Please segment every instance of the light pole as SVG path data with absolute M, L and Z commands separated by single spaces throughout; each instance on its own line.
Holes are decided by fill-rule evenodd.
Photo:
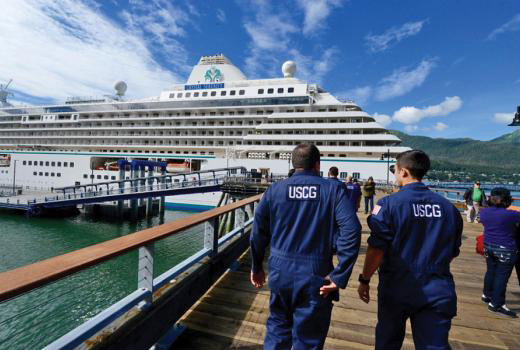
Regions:
M 13 179 L 13 195 L 16 195 L 16 184 L 15 186 L 16 182 L 16 164 L 17 160 L 14 160 L 14 164 Z
M 390 153 L 389 149 L 387 149 L 387 153 L 385 155 L 387 159 L 387 187 L 389 184 L 389 170 L 390 164 L 389 166 L 390 160 Z

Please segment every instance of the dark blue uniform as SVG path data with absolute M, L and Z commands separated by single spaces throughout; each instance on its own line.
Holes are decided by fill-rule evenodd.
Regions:
M 452 318 L 456 315 L 457 300 L 453 278 L 450 272 L 450 261 L 459 254 L 463 224 L 459 211 L 446 199 L 432 192 L 422 183 L 412 183 L 403 187 L 399 192 L 381 199 L 368 220 L 371 234 L 368 240 L 368 245 L 386 251 L 379 272 L 378 301 L 378 323 L 376 329 L 376 349 L 387 350 L 400 349 L 404 338 L 406 318 L 410 317 L 416 349 L 450 349 L 448 338 Z
M 348 182 L 349 183 L 345 183 L 345 186 L 347 191 L 347 195 L 352 204 L 352 205 L 357 212 L 357 207 L 361 197 L 361 189 L 359 184 L 358 183 Z
M 270 242 L 269 272 L 270 302 L 270 313 L 267 323 L 267 331 L 264 345 L 264 349 L 322 349 L 330 322 L 333 299 L 338 300 L 339 293 L 330 294 L 326 299 L 319 295 L 319 289 L 325 283 L 327 275 L 340 288 L 346 287 L 359 251 L 361 226 L 353 210 L 345 197 L 345 190 L 341 182 L 333 182 L 316 175 L 314 171 L 300 171 L 287 179 L 273 184 L 264 195 L 256 210 L 251 240 L 252 268 L 254 274 L 261 269 L 265 251 Z M 333 233 L 338 229 L 337 249 L 338 265 L 334 268 L 332 260 Z

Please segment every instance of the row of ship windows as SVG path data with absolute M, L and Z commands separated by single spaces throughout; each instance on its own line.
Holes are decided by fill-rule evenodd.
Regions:
M 61 173 L 47 172 L 33 172 L 33 176 L 44 176 L 49 177 L 47 176 L 56 177 L 61 177 Z
M 240 110 L 241 111 L 200 112 L 196 113 L 188 112 L 182 112 L 152 113 L 132 114 L 128 113 L 120 114 L 100 114 L 82 114 L 79 121 L 82 121 L 90 119 L 101 119 L 105 118 L 109 119 L 118 118 L 129 118 L 152 117 L 162 117 L 187 116 L 185 117 L 194 116 L 204 116 L 208 115 L 213 116 L 219 115 L 223 116 L 232 115 L 245 115 L 245 116 L 254 115 L 273 114 L 275 110 L 262 110 L 250 111 L 246 114 L 246 111 Z M 301 113 L 306 112 L 316 112 L 312 110 L 298 109 L 289 109 L 285 110 L 279 109 L 276 113 L 293 113 L 297 112 Z M 320 109 L 316 110 L 319 112 L 338 112 L 337 108 Z M 362 111 L 362 109 L 358 107 L 345 107 L 345 111 Z M 16 117 L 2 119 L 3 122 L 9 121 L 16 122 L 21 121 Z M 39 116 L 29 116 L 29 120 L 41 117 Z M 59 117 L 57 121 L 65 118 Z
M 213 121 L 186 121 L 180 122 L 174 122 L 164 123 L 166 122 L 154 123 L 147 122 L 141 123 L 134 123 L 134 122 L 123 124 L 122 122 L 114 123 L 87 123 L 83 125 L 83 128 L 94 127 L 139 127 L 167 126 L 212 126 L 255 125 L 263 124 L 261 120 L 235 121 L 224 120 L 224 121 L 217 120 Z M 292 120 L 268 120 L 266 124 L 290 124 L 297 123 L 295 124 L 308 123 L 355 123 L 370 122 L 370 118 L 351 118 L 347 119 L 312 119 L 304 120 L 300 119 Z M 41 129 L 46 127 L 44 126 L 33 126 L 31 127 L 27 126 L 21 130 L 18 127 L 6 128 L 18 131 L 24 131 L 34 129 Z M 62 127 L 64 124 L 57 124 L 52 126 L 52 128 Z M 78 124 L 75 129 L 81 129 L 82 124 Z
M 181 93 L 183 92 L 175 93 L 170 93 L 169 98 L 179 98 L 186 97 L 184 98 L 197 97 L 207 97 L 209 92 L 209 96 L 216 96 L 218 91 L 205 91 L 201 92 L 191 92 Z M 274 88 L 270 88 L 266 89 L 258 89 L 258 94 L 260 95 L 265 93 L 270 94 L 274 94 Z M 227 90 L 220 90 L 220 96 L 227 96 Z M 229 96 L 235 96 L 237 91 L 235 90 L 229 90 Z M 287 93 L 294 93 L 294 88 L 290 86 L 287 90 Z M 285 89 L 283 88 L 278 88 L 276 93 L 284 93 Z M 237 95 L 245 95 L 245 90 L 239 90 Z
M 73 168 L 74 166 L 74 162 L 57 162 L 51 161 L 53 162 L 47 161 L 27 161 L 23 160 L 22 165 L 26 165 L 30 166 L 34 165 L 35 166 L 49 166 L 56 167 L 54 166 L 61 167 L 68 167 Z
M 93 175 L 83 174 L 83 178 L 86 179 L 91 178 L 89 179 L 93 179 L 97 178 L 98 180 L 102 179 L 106 180 L 110 180 L 109 179 L 113 181 L 116 180 L 116 176 L 102 175 Z M 129 178 L 127 177 L 126 179 L 128 180 Z

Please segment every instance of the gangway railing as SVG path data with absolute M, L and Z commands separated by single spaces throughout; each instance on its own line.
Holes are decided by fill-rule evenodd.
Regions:
M 119 180 L 116 180 L 71 186 L 59 187 L 52 189 L 56 192 L 60 191 L 64 194 L 69 193 L 82 192 L 80 191 L 86 192 L 90 189 L 96 189 L 106 187 L 107 189 L 113 186 L 122 184 L 131 187 L 136 183 L 146 183 L 148 184 L 168 182 L 173 183 L 192 181 L 194 176 L 197 182 L 205 179 L 214 178 L 225 176 L 230 176 L 233 174 L 243 174 L 248 170 L 244 167 L 240 166 L 233 167 L 221 168 L 197 171 L 177 173 L 173 173 L 141 177 L 127 178 Z M 189 176 L 192 179 L 188 179 Z
M 206 260 L 213 267 L 204 273 L 223 272 L 230 266 L 222 266 L 218 260 L 219 254 L 241 239 L 240 255 L 247 246 L 246 232 L 252 225 L 256 204 L 262 195 L 256 195 L 233 203 L 158 226 L 111 240 L 15 269 L 0 273 L 0 303 L 7 302 L 24 294 L 69 276 L 138 248 L 139 258 L 136 264 L 138 271 L 137 289 L 133 292 L 86 322 L 45 347 L 44 350 L 71 349 L 83 344 L 89 339 L 110 327 L 121 327 L 116 321 L 121 322 L 121 316 L 136 310 L 141 311 L 146 310 L 158 299 L 165 294 L 167 288 L 175 288 L 176 284 L 172 285 L 172 281 L 179 279 L 187 271 Z M 179 233 L 200 224 L 204 224 L 204 248 L 157 277 L 153 279 L 154 261 L 154 244 L 158 241 Z M 179 300 L 180 305 L 167 322 L 175 322 L 192 305 L 184 300 Z M 219 237 L 221 221 L 230 217 L 231 212 L 235 220 L 232 230 Z M 201 288 L 200 284 L 211 283 L 210 278 L 215 280 L 220 276 L 208 275 L 212 278 L 205 277 L 187 294 L 192 298 L 196 296 L 197 290 Z M 158 330 L 154 328 L 149 334 L 140 336 L 145 339 Z

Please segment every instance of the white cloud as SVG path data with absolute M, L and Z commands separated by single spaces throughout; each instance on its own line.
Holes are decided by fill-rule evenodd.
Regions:
M 131 0 L 129 10 L 122 11 L 121 16 L 132 34 L 143 39 L 147 46 L 155 56 L 159 56 L 170 62 L 174 62 L 177 68 L 187 73 L 191 70 L 191 66 L 187 64 L 188 54 L 177 38 L 181 37 L 185 37 L 187 33 L 184 27 L 190 23 L 190 16 L 184 11 L 167 0 L 156 0 L 152 1 L 138 0 Z M 188 11 L 194 16 L 198 16 L 198 12 L 193 5 L 188 4 Z
M 365 105 L 368 101 L 372 95 L 373 91 L 373 89 L 369 86 L 362 86 L 364 87 L 359 87 L 355 88 L 342 92 L 337 93 L 336 95 L 342 98 L 352 100 L 358 104 L 359 105 Z
M 420 128 L 416 125 L 407 125 L 404 127 L 405 131 L 410 133 L 411 132 L 417 131 Z
M 404 124 L 416 124 L 424 118 L 430 117 L 445 116 L 459 109 L 462 105 L 462 100 L 457 95 L 452 97 L 446 97 L 444 101 L 439 104 L 430 106 L 423 108 L 419 108 L 411 106 L 405 106 L 394 112 L 392 120 L 400 122 Z
M 517 14 L 509 21 L 494 30 L 488 35 L 487 40 L 492 40 L 496 38 L 499 35 L 506 32 L 511 32 L 520 30 L 520 14 Z
M 309 56 L 305 56 L 295 49 L 290 50 L 291 59 L 295 61 L 297 69 L 296 76 L 301 78 L 306 81 L 313 82 L 320 84 L 327 73 L 331 70 L 338 52 L 337 48 L 330 48 L 325 50 L 320 58 L 316 59 Z
M 251 36 L 250 54 L 245 61 L 245 71 L 250 78 L 264 78 L 268 76 L 280 77 L 282 60 L 288 59 L 295 60 L 297 67 L 296 76 L 308 81 L 320 83 L 327 73 L 331 71 L 339 51 L 334 47 L 323 50 L 320 57 L 306 55 L 296 48 L 292 47 L 291 42 L 294 35 L 300 33 L 300 29 L 295 23 L 288 10 L 279 3 L 258 0 L 250 2 L 248 9 L 254 11 L 254 17 L 245 20 L 244 25 L 246 32 Z
M 448 128 L 448 125 L 444 123 L 440 122 L 438 122 L 432 127 L 437 131 L 443 131 Z
M 374 113 L 372 116 L 376 121 L 384 127 L 386 127 L 392 122 L 392 118 L 390 116 L 382 114 Z
M 221 23 L 225 23 L 227 19 L 226 13 L 221 9 L 217 9 L 216 14 L 217 18 Z
M 495 123 L 504 124 L 509 124 L 513 121 L 514 115 L 514 113 L 495 113 L 493 119 L 493 120 Z
M 340 6 L 345 2 L 342 0 L 297 0 L 299 7 L 303 9 L 304 13 L 304 17 L 303 34 L 307 36 L 312 36 L 326 25 L 326 19 L 330 14 L 333 9 Z
M 392 27 L 382 34 L 378 35 L 369 35 L 365 36 L 366 44 L 371 52 L 378 52 L 383 51 L 387 49 L 391 46 L 395 44 L 408 37 L 416 35 L 420 32 L 423 26 L 428 20 L 421 21 L 404 23 L 400 28 Z
M 381 101 L 406 94 L 413 89 L 423 84 L 425 80 L 435 66 L 435 59 L 425 59 L 414 69 L 408 71 L 403 68 L 396 70 L 390 76 L 383 78 L 376 90 L 375 97 L 377 100 Z
M 256 7 L 256 15 L 254 20 L 247 20 L 243 25 L 253 41 L 253 46 L 258 49 L 269 50 L 273 50 L 277 49 L 282 50 L 287 49 L 290 41 L 289 35 L 299 31 L 296 25 L 289 19 L 288 14 L 277 12 L 276 14 L 268 3 L 259 2 Z
M 139 29 L 139 24 L 152 8 L 143 7 L 143 2 L 133 1 L 136 13 L 126 12 L 125 17 L 131 26 L 131 31 L 119 26 L 105 17 L 95 8 L 87 6 L 84 2 L 69 0 L 58 1 L 44 0 L 16 0 L 2 3 L 2 10 L 0 14 L 0 32 L 2 36 L 0 55 L 0 82 L 14 77 L 13 89 L 21 90 L 28 95 L 61 99 L 71 95 L 87 95 L 111 93 L 113 81 L 124 79 L 129 85 L 128 96 L 133 97 L 144 97 L 157 94 L 170 84 L 184 80 L 178 75 L 167 70 L 155 61 L 147 42 L 141 34 L 145 31 L 153 34 L 165 47 L 166 52 L 173 53 L 175 58 L 168 60 L 176 71 L 182 71 L 186 57 L 184 50 L 165 30 L 166 22 L 171 31 L 182 37 L 185 33 L 181 26 L 186 23 L 169 7 L 159 11 L 149 27 Z M 163 2 L 157 1 L 153 4 L 158 4 Z

